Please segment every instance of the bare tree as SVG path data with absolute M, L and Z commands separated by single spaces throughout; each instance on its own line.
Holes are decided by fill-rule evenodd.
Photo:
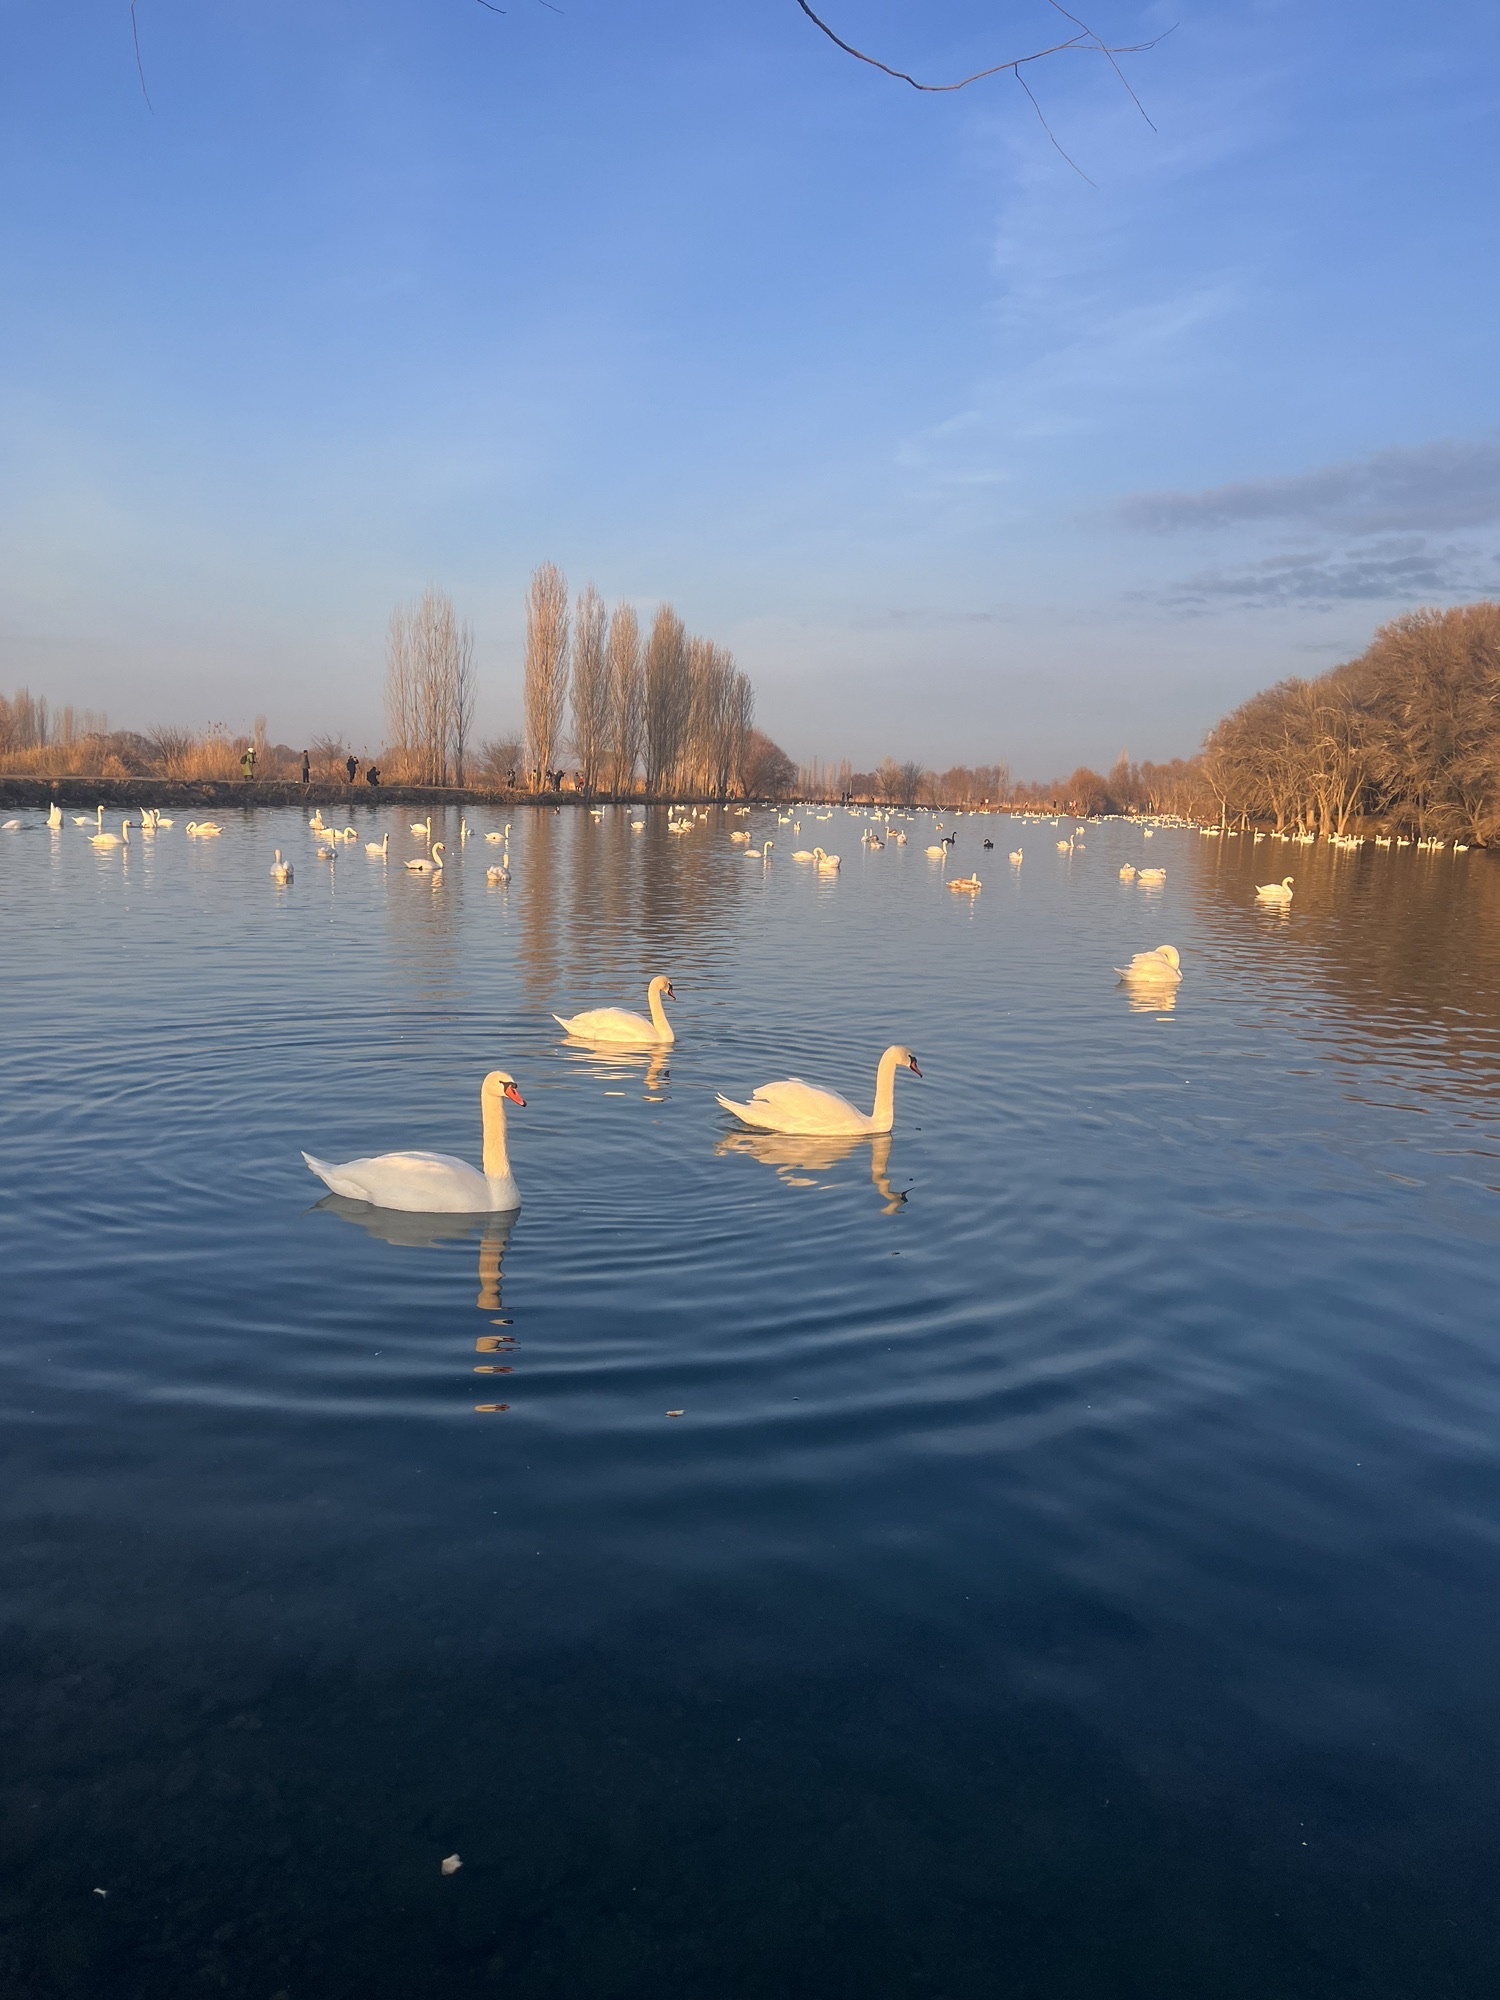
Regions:
M 656 794 L 667 788 L 676 775 L 690 719 L 691 697 L 686 633 L 683 623 L 669 604 L 662 604 L 656 613 L 646 650 L 644 672 L 645 789 Z
M 611 691 L 607 643 L 607 613 L 603 599 L 591 583 L 577 597 L 572 655 L 572 682 L 573 750 L 582 774 L 582 789 L 590 797 L 597 789 L 610 737 Z
M 451 758 L 461 783 L 465 753 L 472 724 L 475 687 L 472 632 L 466 624 L 460 626 L 448 594 L 429 588 L 415 604 L 395 607 L 390 620 L 387 643 L 386 709 L 388 735 L 403 773 L 422 785 L 442 786 L 448 782 Z
M 557 749 L 568 688 L 570 650 L 568 588 L 563 572 L 548 561 L 533 572 L 526 599 L 526 635 L 524 677 L 524 707 L 528 764 L 534 788 L 542 789 Z
M 636 770 L 644 748 L 644 690 L 639 623 L 634 607 L 627 604 L 618 606 L 611 616 L 607 646 L 611 716 L 610 745 L 610 787 L 617 795 L 633 789 Z

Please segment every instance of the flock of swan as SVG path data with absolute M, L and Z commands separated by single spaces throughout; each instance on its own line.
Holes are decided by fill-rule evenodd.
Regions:
M 303 1151 L 305 1165 L 335 1194 L 380 1208 L 419 1213 L 465 1214 L 515 1211 L 522 1204 L 507 1150 L 506 1102 L 523 1107 L 525 1101 L 509 1071 L 488 1072 L 481 1085 L 482 1163 L 479 1169 L 455 1156 L 427 1151 L 394 1152 L 333 1163 Z M 893 1130 L 895 1076 L 900 1067 L 922 1075 L 911 1049 L 894 1044 L 883 1052 L 877 1069 L 873 1111 L 868 1116 L 837 1093 L 791 1078 L 759 1086 L 743 1104 L 720 1094 L 718 1103 L 755 1132 L 820 1137 L 884 1136 Z M 553 1016 L 571 1039 L 601 1050 L 662 1048 L 676 1041 L 662 1003 L 675 997 L 670 979 L 660 974 L 648 986 L 646 1015 L 615 1007 L 592 1008 L 570 1017 Z

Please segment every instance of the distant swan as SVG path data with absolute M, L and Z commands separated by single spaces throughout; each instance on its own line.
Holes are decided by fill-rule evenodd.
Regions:
M 59 805 L 54 801 L 49 807 L 47 822 L 49 829 L 60 829 L 63 823 L 63 816 Z
M 1023 850 L 1018 849 L 1010 852 L 1008 857 L 1011 864 L 1019 867 L 1023 861 Z
M 748 830 L 735 830 L 730 833 L 729 838 L 732 843 L 741 844 L 748 843 L 752 837 Z
M 186 831 L 188 836 L 194 838 L 209 838 L 219 836 L 222 832 L 221 826 L 213 822 L 202 822 L 192 821 L 187 824 Z
M 1135 954 L 1127 967 L 1115 969 L 1122 980 L 1143 983 L 1179 984 L 1181 980 L 1180 955 L 1176 947 L 1164 944 L 1152 951 Z
M 455 1157 L 431 1152 L 390 1153 L 331 1165 L 303 1152 L 305 1163 L 334 1193 L 382 1208 L 413 1212 L 452 1214 L 516 1210 L 522 1204 L 509 1163 L 506 1142 L 505 1099 L 524 1107 L 524 1101 L 508 1073 L 497 1070 L 484 1077 L 481 1093 L 483 1128 L 483 1171 Z
M 589 1010 L 568 1018 L 552 1016 L 568 1033 L 584 1040 L 638 1045 L 675 1042 L 675 1034 L 664 1012 L 663 996 L 676 999 L 670 980 L 663 974 L 652 979 L 648 988 L 650 1019 L 625 1009 L 608 1007 Z
M 950 892 L 967 893 L 977 893 L 981 887 L 980 879 L 976 873 L 969 878 L 958 878 L 949 880 L 947 886 Z
M 1129 883 L 1136 879 L 1137 871 L 1133 865 L 1127 863 L 1119 870 L 1119 879 L 1123 882 Z
M 759 850 L 752 848 L 748 849 L 744 857 L 753 861 L 767 861 L 774 845 L 773 841 L 767 840 Z
M 284 885 L 290 884 L 293 880 L 293 870 L 292 865 L 283 861 L 281 850 L 276 848 L 274 863 L 270 871 L 271 878 L 279 884 Z
M 1160 868 L 1143 868 L 1138 871 L 1136 879 L 1138 886 L 1159 886 L 1166 880 L 1166 868 Z
M 424 822 L 410 824 L 410 830 L 413 835 L 424 840 L 430 840 L 431 832 L 431 817 L 430 814 Z
M 836 855 L 829 855 L 819 849 L 815 851 L 817 869 L 821 873 L 837 873 L 840 868 L 840 857 Z
M 822 849 L 812 850 L 794 850 L 791 857 L 795 862 L 804 863 L 815 861 L 821 853 Z
M 121 832 L 118 836 L 101 830 L 90 837 L 91 844 L 100 849 L 111 849 L 118 846 L 128 846 L 128 836 L 131 823 L 128 818 L 121 821 Z
M 942 858 L 946 856 L 947 850 L 947 843 L 931 844 L 925 850 L 926 858 Z
M 388 859 L 389 832 L 387 832 L 379 842 L 366 842 L 366 851 L 368 856 L 384 860 Z
M 502 886 L 509 883 L 511 877 L 507 859 L 500 864 L 491 866 L 486 869 L 486 882 L 493 886 Z
M 96 808 L 95 826 L 97 831 L 102 831 L 104 806 L 100 803 Z M 73 822 L 76 826 L 85 827 L 90 824 L 90 815 L 79 815 L 74 817 Z
M 1256 890 L 1256 900 L 1280 904 L 1290 904 L 1293 894 L 1292 885 L 1294 878 L 1288 875 L 1280 884 L 1257 885 Z
M 439 874 L 444 866 L 445 844 L 441 840 L 431 843 L 431 858 L 419 857 L 408 859 L 404 865 L 408 871 L 420 874 Z
M 921 1073 L 911 1050 L 894 1044 L 883 1053 L 877 1071 L 873 1114 L 868 1117 L 837 1093 L 817 1088 L 795 1078 L 758 1087 L 748 1103 L 737 1103 L 719 1093 L 716 1101 L 746 1124 L 758 1130 L 813 1135 L 891 1132 L 894 1121 L 894 1085 L 897 1066 L 904 1066 L 920 1077 Z

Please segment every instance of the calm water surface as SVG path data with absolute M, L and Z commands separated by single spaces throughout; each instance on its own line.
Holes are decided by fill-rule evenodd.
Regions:
M 947 893 L 925 840 L 865 854 L 854 821 L 753 822 L 771 863 L 747 863 L 720 815 L 686 839 L 575 813 L 516 814 L 509 889 L 485 887 L 493 846 L 456 847 L 440 888 L 403 871 L 409 813 L 359 811 L 361 842 L 321 865 L 300 816 L 227 814 L 217 843 L 169 832 L 101 856 L 74 826 L 1 835 L 0 1478 L 0 1990 L 18 1996 L 375 2000 L 484 1995 L 726 2000 L 1493 1995 L 1500 1986 L 1500 869 L 1485 856 L 1327 852 L 1106 825 L 1066 860 L 1051 827 L 963 822 L 951 869 L 985 878 L 977 901 Z M 422 1144 L 478 1159 L 480 1077 L 510 1067 L 529 1101 L 509 1123 L 524 1208 L 513 1226 L 386 1217 L 325 1200 L 300 1161 Z M 735 1133 L 713 1096 L 798 1073 L 866 1099 L 886 1042 L 909 1042 L 925 1075 L 900 1077 L 894 1144 L 837 1151 Z M 674 978 L 679 1040 L 664 1063 L 569 1048 L 551 1012 L 642 1000 L 653 972 Z M 1110 967 L 1165 940 L 1184 953 L 1176 1008 L 1136 1010 Z M 1253 882 L 1296 875 L 1289 916 L 1254 909 Z M 815 839 L 844 856 L 834 881 L 790 861 Z M 1167 866 L 1159 892 L 1120 885 L 1122 859 Z M 278 843 L 297 868 L 289 890 L 267 878 Z M 391 867 L 362 851 L 389 824 Z

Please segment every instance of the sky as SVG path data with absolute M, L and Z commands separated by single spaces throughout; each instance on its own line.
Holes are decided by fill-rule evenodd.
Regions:
M 1058 54 L 1026 72 L 1047 126 L 1011 77 L 926 95 L 845 57 L 787 0 L 319 0 L 137 0 L 143 93 L 127 0 L 0 0 L 0 682 L 107 712 L 116 727 L 268 720 L 273 739 L 381 742 L 384 633 L 392 606 L 436 584 L 475 628 L 482 735 L 519 722 L 523 589 L 540 560 L 730 646 L 756 685 L 758 722 L 796 758 L 1006 763 L 1023 776 L 1192 752 L 1213 720 L 1262 685 L 1348 659 L 1401 610 L 1500 593 L 1499 8 L 1472 0 L 1420 7 L 1383 0 L 1116 0 L 1087 19 L 1112 43 L 1159 42 L 1119 63 L 1150 121 L 1099 55 Z M 894 65 L 939 82 L 1056 41 L 1060 17 L 1038 0 L 820 0 L 828 24 Z

